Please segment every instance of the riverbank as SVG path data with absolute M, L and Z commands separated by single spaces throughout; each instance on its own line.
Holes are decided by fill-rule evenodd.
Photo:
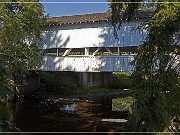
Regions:
M 108 98 L 106 97 L 113 98 L 120 97 L 124 97 L 132 95 L 132 92 L 128 89 L 107 89 L 99 90 L 98 92 L 98 88 L 94 89 L 92 90 L 94 91 L 83 89 L 84 92 L 80 91 L 79 90 L 79 94 L 76 90 L 76 93 L 69 93 L 71 94 L 62 95 L 58 93 L 49 92 L 45 91 L 38 91 L 34 93 L 32 94 L 34 95 L 29 95 L 35 98 L 45 98 L 43 99 L 54 101 L 59 100 L 63 101 L 61 100 L 67 101 L 65 100 L 72 101 L 82 101 L 97 102 L 101 102 L 103 98 Z
M 70 95 L 62 97 L 63 100 L 73 100 L 80 101 L 78 100 L 85 101 L 93 101 L 97 102 L 102 100 L 102 98 L 109 97 L 113 98 L 118 97 L 122 97 L 130 95 L 132 93 L 128 90 L 115 90 L 113 91 L 108 92 L 96 93 L 92 93 L 80 94 Z

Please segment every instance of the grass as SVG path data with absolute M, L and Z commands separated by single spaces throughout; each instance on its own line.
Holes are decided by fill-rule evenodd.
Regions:
M 112 99 L 112 110 L 115 111 L 129 111 L 129 113 L 132 113 L 132 110 L 133 104 L 135 100 L 133 97 L 129 96 L 125 97 L 124 97 Z

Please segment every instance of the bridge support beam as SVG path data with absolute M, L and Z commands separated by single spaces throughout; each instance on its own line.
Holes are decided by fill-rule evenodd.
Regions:
M 110 84 L 111 86 L 113 75 L 112 77 L 112 72 L 80 72 L 79 75 L 79 86 L 83 88 L 96 87 L 110 87 Z

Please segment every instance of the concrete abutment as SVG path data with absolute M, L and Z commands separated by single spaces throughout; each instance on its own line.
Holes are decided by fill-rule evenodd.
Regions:
M 83 88 L 96 87 L 110 87 L 112 83 L 113 78 L 112 73 L 113 72 L 79 72 L 78 75 L 79 73 L 78 77 L 79 75 L 79 87 Z
M 99 87 L 107 88 L 111 86 L 112 85 L 113 77 L 112 72 L 62 72 L 58 71 L 60 72 L 39 71 L 44 73 L 42 78 L 41 73 L 33 71 L 31 71 L 26 80 L 27 80 L 27 85 L 25 88 L 25 93 L 29 93 L 38 90 L 40 87 L 40 83 L 41 79 L 45 77 L 48 80 L 46 86 L 50 85 L 55 87 L 59 86 L 60 87 L 56 89 L 61 89 L 60 86 L 64 84 L 55 84 L 62 82 L 59 80 L 65 81 L 71 83 L 73 82 L 75 84 L 79 87 L 82 88 Z M 49 80 L 52 83 L 48 84 Z M 63 79 L 65 80 L 62 80 Z M 60 81 L 57 81 L 58 80 Z

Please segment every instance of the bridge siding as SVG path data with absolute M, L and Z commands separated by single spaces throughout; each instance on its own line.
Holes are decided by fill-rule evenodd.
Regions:
M 45 71 L 65 71 L 84 72 L 116 72 L 120 71 L 127 72 L 132 72 L 133 68 L 133 66 L 129 63 L 131 62 L 135 59 L 134 58 L 133 56 L 90 56 L 72 57 L 66 57 L 48 56 L 44 56 L 43 59 L 43 65 L 41 69 Z
M 140 45 L 145 38 L 146 32 L 147 31 L 141 30 L 132 30 L 132 27 L 133 28 L 143 22 L 141 21 L 143 20 L 135 20 L 128 23 L 128 22 L 123 23 L 122 28 L 118 31 L 119 39 L 119 40 L 115 39 L 114 34 L 114 30 L 112 26 L 110 21 L 102 22 L 93 22 L 78 24 L 71 24 L 56 26 L 52 26 L 47 29 L 43 34 L 43 40 L 40 44 L 39 47 L 40 49 L 57 48 L 75 48 L 96 47 L 115 47 L 132 46 L 136 46 Z

